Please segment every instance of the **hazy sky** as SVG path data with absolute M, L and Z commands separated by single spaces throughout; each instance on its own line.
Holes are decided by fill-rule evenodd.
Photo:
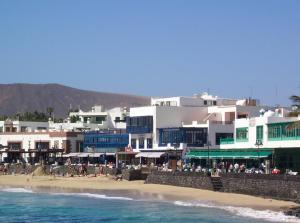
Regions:
M 260 99 L 262 103 L 272 105 L 277 104 L 290 105 L 289 96 L 293 94 L 300 94 L 300 0 L 278 1 L 274 0 L 266 1 L 232 1 L 170 0 L 132 1 L 128 0 L 112 1 L 88 1 L 44 0 L 28 1 L 1 0 L 0 5 L 0 83 L 26 82 L 31 83 L 59 83 L 83 89 L 153 96 L 169 96 L 188 95 L 209 90 L 212 94 L 230 98 L 253 96 Z

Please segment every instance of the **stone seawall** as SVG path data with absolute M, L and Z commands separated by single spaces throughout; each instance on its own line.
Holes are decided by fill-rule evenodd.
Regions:
M 122 175 L 123 179 L 130 181 L 139 180 L 146 180 L 148 174 L 143 173 L 142 170 L 135 170 L 123 169 L 122 171 Z
M 284 200 L 292 201 L 300 203 L 300 176 L 273 175 L 253 174 L 223 174 L 219 177 L 222 183 L 222 187 L 221 191 L 232 193 L 237 193 L 270 198 Z M 200 173 L 180 172 L 164 172 L 152 171 L 148 176 L 145 183 L 152 184 L 161 184 L 202 189 L 213 190 L 213 186 L 212 184 L 211 177 Z
M 223 186 L 224 192 L 237 193 L 251 195 L 266 197 L 277 199 L 293 201 L 299 203 L 300 203 L 300 176 L 275 175 L 246 174 L 225 174 L 221 175 L 221 179 Z
M 161 184 L 177 186 L 186 187 L 190 187 L 194 188 L 211 190 L 213 189 L 211 181 L 209 177 L 201 173 L 189 172 L 190 173 L 184 172 L 166 172 L 152 171 L 148 176 L 145 182 L 145 183 L 154 184 Z

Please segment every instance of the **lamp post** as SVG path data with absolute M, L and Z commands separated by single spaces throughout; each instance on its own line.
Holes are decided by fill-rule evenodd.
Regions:
M 42 159 L 41 155 L 42 157 L 41 152 L 41 148 L 42 150 L 41 145 L 41 139 L 38 144 L 38 148 L 36 149 L 38 149 L 39 157 L 39 161 L 40 165 L 43 165 Z
M 211 144 L 209 140 L 208 139 L 207 144 L 205 144 L 207 147 L 207 165 L 209 171 L 210 168 L 210 148 Z
M 105 174 L 107 177 L 107 156 L 106 158 L 107 154 L 106 156 L 106 150 L 104 154 L 105 170 Z
M 264 145 L 263 144 L 261 140 L 257 139 L 255 143 L 256 148 L 257 146 L 258 156 L 258 163 L 260 159 L 260 146 Z

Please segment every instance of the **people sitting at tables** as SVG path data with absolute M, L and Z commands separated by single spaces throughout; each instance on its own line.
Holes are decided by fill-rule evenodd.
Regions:
M 280 174 L 280 170 L 275 167 L 271 172 L 273 174 Z

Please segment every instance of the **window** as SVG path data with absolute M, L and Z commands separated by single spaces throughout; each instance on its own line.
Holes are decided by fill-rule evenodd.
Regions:
M 230 144 L 234 143 L 233 137 L 233 133 L 216 133 L 216 135 L 215 139 L 216 139 L 215 143 L 216 145 L 220 145 L 221 143 L 221 139 L 223 140 L 222 143 L 223 144 Z
M 217 105 L 217 101 L 213 101 L 213 105 L 216 106 Z
M 47 142 L 37 141 L 39 142 L 35 142 L 35 149 L 41 150 L 45 149 L 49 149 L 49 144 L 51 143 Z
M 261 140 L 262 142 L 263 138 L 263 126 L 257 126 L 256 129 L 256 140 Z
M 243 142 L 248 141 L 248 128 L 246 127 L 244 128 L 236 128 L 236 141 L 239 142 Z
M 151 138 L 147 138 L 147 148 L 152 148 L 152 139 Z
M 26 126 L 21 126 L 21 132 L 26 132 L 27 128 Z
M 271 140 L 299 140 L 300 138 L 300 127 L 293 127 L 293 123 L 289 122 L 291 123 L 281 123 L 269 124 L 268 127 L 268 139 Z
M 207 100 L 204 100 L 204 105 L 207 105 Z
M 136 139 L 131 139 L 131 147 L 134 149 L 136 149 Z
M 54 142 L 54 147 L 55 149 L 59 148 L 59 142 L 60 141 L 56 140 Z
M 37 130 L 47 130 L 47 128 L 45 127 L 37 127 Z
M 139 148 L 142 149 L 144 148 L 144 139 L 145 138 L 141 137 L 139 139 Z
M 103 123 L 104 120 L 105 122 L 105 117 L 100 116 L 96 116 L 98 117 L 95 117 L 95 123 L 101 123 L 99 124 Z
M 128 117 L 126 120 L 127 123 L 126 130 L 128 133 L 141 134 L 147 133 L 151 133 L 153 129 L 153 117 L 151 116 L 141 116 L 137 117 Z
M 22 149 L 22 143 L 20 142 L 8 142 L 7 145 L 8 143 L 8 148 L 12 150 L 18 150 Z
M 207 141 L 207 129 L 205 128 L 165 128 L 159 130 L 159 142 L 161 146 L 165 146 L 169 143 L 173 146 L 179 146 L 180 143 L 185 143 L 189 146 L 202 147 Z
M 271 139 L 277 139 L 281 138 L 281 127 L 282 126 L 278 125 L 274 124 L 276 125 L 269 125 L 268 130 L 268 138 Z

